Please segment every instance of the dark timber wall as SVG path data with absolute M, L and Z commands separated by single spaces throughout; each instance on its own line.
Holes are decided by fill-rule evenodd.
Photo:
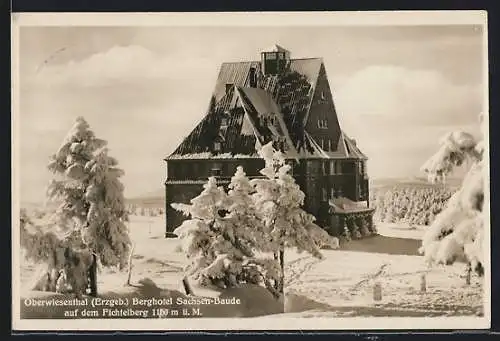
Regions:
M 318 76 L 317 83 L 312 100 L 308 119 L 305 127 L 306 130 L 325 151 L 336 151 L 341 131 L 334 104 L 326 73 L 324 66 L 322 65 Z
M 242 166 L 248 177 L 260 176 L 259 172 L 264 166 L 264 161 L 261 159 L 249 159 L 199 159 L 167 160 L 167 179 L 165 185 L 166 205 L 165 209 L 166 215 L 166 233 L 167 237 L 173 237 L 172 231 L 179 226 L 187 217 L 171 207 L 171 203 L 189 203 L 190 200 L 200 194 L 204 185 L 210 176 L 215 176 L 220 185 L 226 187 L 238 166 Z

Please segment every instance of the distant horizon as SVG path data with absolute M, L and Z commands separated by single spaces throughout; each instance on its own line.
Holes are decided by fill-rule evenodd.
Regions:
M 141 194 L 133 196 L 125 196 L 125 200 L 145 199 L 152 198 L 156 198 L 160 196 L 164 196 L 164 188 L 159 187 L 158 189 L 153 191 L 145 192 Z M 419 180 L 426 181 L 426 176 L 410 176 L 408 177 L 385 177 L 373 178 L 368 179 L 372 182 L 374 181 L 376 182 L 405 180 Z M 42 200 L 40 201 L 21 201 L 21 207 L 28 205 L 39 205 L 44 204 L 47 200 Z M 463 180 L 463 176 L 449 176 L 447 179 L 453 182 L 455 181 L 459 181 Z M 428 182 L 430 186 L 433 183 Z

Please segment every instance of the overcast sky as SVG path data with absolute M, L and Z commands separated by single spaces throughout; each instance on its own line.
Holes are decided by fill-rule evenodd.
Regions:
M 482 109 L 483 83 L 482 33 L 480 27 L 471 26 L 387 27 L 313 27 L 296 28 L 209 27 L 201 29 L 182 27 L 23 27 L 20 31 L 20 87 L 21 191 L 22 201 L 38 201 L 44 198 L 45 188 L 51 176 L 46 167 L 49 156 L 56 151 L 77 116 L 84 116 L 98 136 L 109 141 L 110 154 L 117 158 L 126 174 L 123 179 L 128 197 L 159 190 L 163 185 L 165 174 L 164 157 L 171 153 L 205 113 L 221 62 L 227 61 L 257 60 L 261 49 L 276 43 L 290 50 L 293 57 L 323 57 L 342 127 L 369 157 L 368 169 L 371 177 L 404 177 L 418 175 L 419 166 L 436 150 L 439 137 L 451 130 L 465 130 L 477 133 L 478 116 Z

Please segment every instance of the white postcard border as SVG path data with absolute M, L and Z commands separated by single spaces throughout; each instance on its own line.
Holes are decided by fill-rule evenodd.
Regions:
M 19 77 L 18 73 L 19 43 L 19 29 L 24 26 L 171 26 L 322 26 L 382 26 L 441 25 L 482 25 L 484 44 L 484 115 L 483 128 L 485 141 L 489 141 L 488 64 L 487 11 L 377 11 L 375 12 L 316 12 L 184 13 L 13 13 L 11 17 L 12 35 L 12 118 L 11 122 L 12 136 L 12 157 L 11 161 L 12 173 L 12 252 L 13 261 L 12 294 L 13 330 L 22 331 L 36 330 L 51 331 L 86 330 L 172 331 L 185 330 L 192 331 L 215 330 L 392 330 L 420 329 L 431 330 L 452 329 L 456 330 L 485 329 L 490 328 L 491 314 L 491 278 L 490 229 L 486 229 L 486 259 L 489 266 L 485 267 L 485 308 L 483 317 L 437 317 L 415 318 L 390 317 L 316 318 L 285 318 L 272 315 L 254 318 L 118 319 L 90 319 L 70 320 L 60 319 L 54 320 L 20 319 L 20 298 L 19 209 L 20 205 L 19 190 L 19 118 Z M 485 161 L 487 165 L 485 169 L 485 219 L 490 226 L 489 157 L 489 142 L 485 146 Z

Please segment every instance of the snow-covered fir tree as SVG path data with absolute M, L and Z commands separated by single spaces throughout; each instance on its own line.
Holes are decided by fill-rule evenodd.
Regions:
M 279 273 L 277 264 L 274 260 L 256 256 L 256 252 L 266 248 L 265 238 L 259 233 L 259 222 L 255 217 L 252 201 L 250 195 L 252 188 L 243 170 L 239 167 L 229 186 L 229 195 L 225 192 L 223 188 L 218 186 L 215 177 L 210 177 L 200 195 L 192 199 L 190 204 L 173 203 L 171 206 L 192 218 L 184 221 L 174 232 L 182 240 L 182 249 L 191 261 L 187 268 L 186 274 L 190 276 L 200 284 L 209 286 L 213 285 L 222 288 L 234 287 L 244 283 L 264 285 L 275 294 L 272 281 L 276 278 Z
M 266 178 L 250 180 L 255 189 L 253 197 L 257 214 L 264 225 L 264 230 L 276 258 L 280 264 L 281 277 L 276 288 L 279 292 L 283 293 L 285 252 L 285 248 L 295 248 L 299 251 L 306 251 L 315 257 L 322 258 L 319 245 L 324 244 L 338 245 L 336 238 L 332 237 L 323 229 L 315 224 L 315 217 L 301 209 L 306 196 L 289 173 L 291 167 L 287 163 L 282 153 L 275 150 L 271 142 L 259 149 L 259 155 L 265 160 L 265 166 L 260 172 Z
M 226 218 L 228 222 L 232 226 L 234 238 L 230 238 L 238 248 L 246 250 L 246 258 L 243 265 L 245 281 L 255 284 L 264 284 L 274 295 L 279 296 L 279 292 L 275 290 L 276 284 L 280 277 L 279 269 L 277 261 L 273 258 L 262 256 L 257 258 L 256 255 L 261 255 L 274 251 L 266 232 L 265 226 L 258 216 L 252 195 L 254 193 L 254 189 L 249 179 L 240 165 L 236 171 L 230 182 L 227 200 L 227 213 Z
M 90 247 L 98 256 L 103 266 L 124 265 L 126 261 L 128 247 L 130 243 L 126 222 L 128 218 L 123 195 L 124 188 L 119 179 L 124 173 L 117 166 L 118 162 L 108 155 L 107 142 L 97 138 L 83 117 L 78 117 L 74 125 L 69 132 L 58 151 L 52 156 L 48 167 L 55 175 L 48 188 L 49 199 L 60 203 L 54 216 L 57 226 L 67 232 L 66 239 L 70 239 L 73 245 Z
M 437 215 L 424 236 L 420 250 L 425 255 L 426 261 L 430 264 L 437 263 L 450 264 L 458 260 L 464 261 L 481 276 L 483 272 L 484 256 L 484 194 L 484 180 L 485 162 L 483 158 L 484 142 L 476 140 L 471 134 L 464 132 L 453 132 L 445 136 L 440 142 L 440 149 L 422 166 L 422 170 L 428 174 L 431 181 L 444 181 L 449 174 L 457 167 L 466 164 L 469 168 L 461 187 L 449 200 L 444 210 Z
M 99 255 L 101 263 L 105 266 L 112 265 L 119 265 L 120 269 L 126 265 L 129 249 L 131 244 L 127 222 L 128 222 L 128 214 L 123 193 L 124 193 L 124 187 L 120 180 L 124 173 L 118 166 L 118 161 L 114 158 L 108 155 L 108 148 L 102 148 L 96 153 L 95 157 L 86 164 L 85 170 L 89 173 L 88 182 L 89 184 L 86 190 L 86 197 L 89 207 L 86 223 L 83 230 L 83 238 L 86 244 Z

